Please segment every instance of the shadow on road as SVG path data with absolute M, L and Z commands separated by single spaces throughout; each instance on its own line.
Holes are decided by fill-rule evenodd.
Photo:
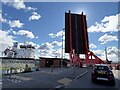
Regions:
M 119 80 L 115 78 L 115 84 L 112 83 L 108 81 L 100 80 L 95 81 L 94 83 L 100 85 L 104 86 L 108 86 L 112 88 L 113 87 L 114 87 L 118 88 L 119 82 Z

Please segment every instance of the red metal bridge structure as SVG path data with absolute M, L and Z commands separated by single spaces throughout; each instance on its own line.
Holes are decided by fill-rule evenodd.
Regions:
M 87 26 L 86 15 L 83 15 L 83 11 L 82 14 L 74 14 L 70 12 L 70 11 L 69 9 L 69 13 L 65 13 L 65 53 L 69 53 L 70 55 L 70 63 L 73 65 L 77 65 L 82 66 L 84 64 L 90 65 L 99 64 L 106 64 L 106 62 L 102 60 L 91 51 L 89 49 L 89 44 L 88 37 Z M 80 54 L 84 54 L 85 55 L 85 59 L 83 61 L 80 57 Z

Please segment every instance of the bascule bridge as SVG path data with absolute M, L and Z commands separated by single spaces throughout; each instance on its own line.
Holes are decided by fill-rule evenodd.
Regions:
M 65 53 L 69 53 L 70 55 L 70 63 L 74 65 L 78 65 L 82 66 L 84 64 L 90 65 L 97 64 L 105 64 L 106 62 L 102 60 L 98 57 L 91 51 L 89 49 L 89 39 L 87 30 L 87 26 L 86 15 L 85 16 L 82 11 L 82 14 L 77 14 L 71 13 L 69 10 L 69 13 L 65 13 Z M 84 54 L 85 55 L 85 59 L 83 61 L 80 57 L 81 54 Z

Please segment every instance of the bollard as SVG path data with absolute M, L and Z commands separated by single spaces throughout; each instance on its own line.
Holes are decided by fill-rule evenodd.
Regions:
M 11 80 L 12 76 L 12 67 L 10 67 L 10 73 L 9 77 Z

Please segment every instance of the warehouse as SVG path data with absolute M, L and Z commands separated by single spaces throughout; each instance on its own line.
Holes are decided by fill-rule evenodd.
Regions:
M 67 65 L 69 62 L 70 61 L 66 59 L 56 58 L 50 58 L 40 57 L 41 62 L 40 65 L 41 68 L 47 67 L 48 68 L 52 67 L 55 68 L 60 68 L 61 66 L 63 67 L 67 67 Z M 62 63 L 62 65 L 60 64 Z M 62 62 L 61 62 L 61 61 L 62 61 Z

